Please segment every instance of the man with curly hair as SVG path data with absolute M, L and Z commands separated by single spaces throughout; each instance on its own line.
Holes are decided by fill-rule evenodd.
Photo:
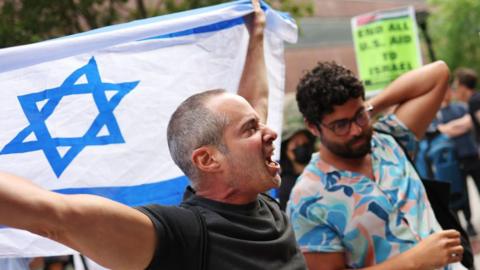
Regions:
M 320 139 L 321 144 L 318 152 L 313 155 L 311 161 L 297 181 L 291 195 L 288 210 L 298 242 L 305 256 L 309 269 L 336 269 L 355 268 L 378 269 L 464 269 L 459 263 L 463 253 L 458 232 L 454 230 L 442 231 L 429 204 L 422 182 L 397 141 L 411 154 L 417 139 L 421 137 L 437 111 L 447 89 L 449 70 L 445 63 L 438 61 L 402 75 L 379 94 L 366 102 L 364 87 L 350 70 L 331 62 L 320 63 L 302 78 L 297 88 L 297 103 L 310 131 Z M 394 112 L 382 116 L 375 124 L 371 124 L 371 116 L 388 109 Z

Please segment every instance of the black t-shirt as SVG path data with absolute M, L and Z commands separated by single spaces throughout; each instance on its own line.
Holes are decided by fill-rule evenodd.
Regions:
M 307 269 L 303 257 L 297 246 L 291 226 L 287 218 L 273 199 L 266 195 L 260 194 L 255 202 L 244 205 L 232 205 L 210 200 L 196 195 L 187 189 L 184 204 L 196 208 L 203 217 L 206 224 L 207 234 L 206 269 L 213 270 L 237 269 L 258 270 L 272 269 L 279 270 L 286 270 Z M 148 269 L 154 270 L 173 269 L 199 269 L 195 267 L 200 263 L 201 252 L 203 243 L 201 222 L 192 210 L 181 207 L 169 207 L 157 205 L 149 205 L 138 209 L 150 217 L 157 231 L 157 249 L 153 259 Z
M 474 131 L 477 144 L 478 143 L 480 143 L 480 125 L 479 121 L 475 118 L 475 113 L 480 110 L 480 93 L 476 92 L 471 96 L 471 97 L 468 102 L 469 112 L 472 118 L 474 126 Z

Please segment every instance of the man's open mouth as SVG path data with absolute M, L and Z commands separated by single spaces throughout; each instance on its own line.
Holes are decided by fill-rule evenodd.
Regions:
M 272 160 L 272 156 L 268 156 L 265 161 L 265 163 L 267 167 L 273 176 L 279 172 L 280 168 L 280 166 L 278 162 Z

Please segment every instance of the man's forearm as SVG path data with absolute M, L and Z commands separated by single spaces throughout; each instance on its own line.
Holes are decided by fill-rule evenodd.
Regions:
M 253 1 L 254 13 L 245 18 L 248 30 L 250 35 L 246 59 L 238 90 L 238 94 L 246 99 L 258 113 L 262 123 L 266 123 L 268 110 L 268 82 L 264 52 L 264 38 L 265 16 L 259 5 L 258 1 Z
M 403 253 L 388 259 L 388 260 L 376 265 L 364 268 L 359 269 L 362 270 L 432 270 L 430 269 L 424 268 L 423 269 L 421 265 L 416 264 L 416 262 L 412 260 L 411 259 L 407 253 Z
M 423 137 L 426 129 L 431 122 L 438 110 L 447 90 L 449 71 L 445 63 L 441 61 L 436 62 L 409 72 L 401 76 L 385 89 L 382 93 L 371 99 L 370 103 L 375 107 L 374 113 L 395 105 L 395 114 L 399 120 L 409 128 L 418 139 Z
M 49 191 L 43 190 L 26 180 L 6 173 L 0 173 L 0 224 L 27 230 L 33 231 L 38 234 L 47 235 L 50 233 L 48 227 L 42 222 L 45 220 L 55 220 L 55 212 L 53 209 L 49 209 L 48 197 L 43 195 Z M 51 196 L 56 196 L 53 192 Z
M 424 66 L 406 73 L 401 76 L 394 81 L 381 92 L 370 100 L 369 101 L 374 107 L 375 112 L 380 112 L 392 106 L 401 104 L 426 94 L 433 90 L 439 91 L 440 101 L 443 97 L 446 89 L 441 89 L 440 85 L 445 85 L 448 79 L 449 71 L 447 65 L 442 61 L 437 61 L 435 62 Z
M 90 195 L 63 195 L 43 189 L 22 178 L 5 173 L 0 173 L 0 224 L 15 228 L 26 230 L 66 245 L 79 251 L 105 266 L 114 269 L 144 269 L 151 260 L 155 247 L 156 239 L 153 225 L 147 216 L 137 210 L 101 197 Z
M 464 116 L 458 119 L 453 120 L 445 124 L 439 125 L 438 127 L 439 131 L 451 138 L 454 138 L 464 134 L 468 132 L 472 129 L 472 121 L 471 116 L 467 114 L 467 115 Z

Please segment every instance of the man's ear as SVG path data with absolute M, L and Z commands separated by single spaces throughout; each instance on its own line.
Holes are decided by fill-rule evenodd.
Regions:
M 216 155 L 218 151 L 214 148 L 210 146 L 202 146 L 202 147 L 195 149 L 192 153 L 191 157 L 194 164 L 200 171 L 207 172 L 212 172 L 216 171 L 220 168 L 220 164 Z
M 304 117 L 304 121 L 305 125 L 311 133 L 315 136 L 320 137 L 321 133 L 320 132 L 315 124 L 311 123 L 307 120 Z

